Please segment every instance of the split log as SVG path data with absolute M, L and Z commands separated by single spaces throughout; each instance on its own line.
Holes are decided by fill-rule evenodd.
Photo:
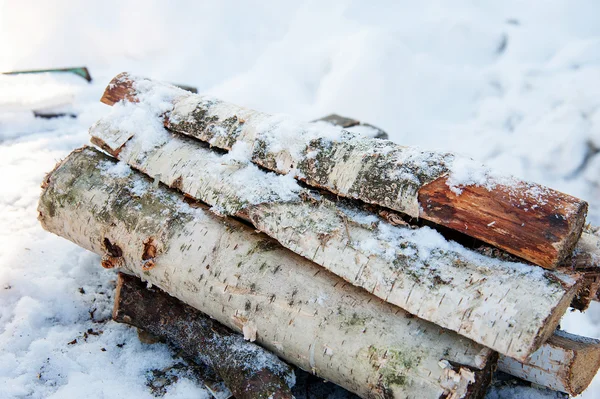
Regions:
M 583 312 L 587 309 L 592 301 L 599 299 L 600 291 L 600 238 L 598 235 L 599 227 L 585 226 L 581 236 L 573 252 L 572 256 L 568 257 L 561 263 L 564 265 L 556 270 L 566 274 L 575 274 L 581 276 L 579 290 L 571 302 L 570 307 Z M 369 124 L 362 123 L 354 119 L 340 116 L 335 114 L 332 114 L 314 121 L 323 121 L 346 129 L 362 125 L 375 128 L 379 131 L 379 135 L 373 137 L 387 139 L 388 136 L 386 132 Z M 479 249 L 481 253 L 494 253 L 494 257 L 496 257 L 515 262 L 519 262 L 519 259 L 501 250 L 482 243 Z M 458 238 L 457 235 L 463 234 L 452 230 L 447 230 L 452 232 L 452 239 Z
M 242 336 L 229 331 L 199 311 L 156 288 L 147 289 L 146 284 L 136 277 L 120 273 L 118 277 L 113 315 L 115 321 L 132 325 L 142 329 L 157 337 L 164 339 L 179 348 L 192 359 L 200 359 L 212 367 L 238 399 L 284 399 L 293 397 L 290 389 L 295 379 L 293 370 L 275 356 L 256 345 L 244 340 Z
M 571 302 L 570 307 L 583 312 L 587 309 L 593 300 L 598 300 L 600 292 L 600 236 L 597 234 L 600 228 L 587 225 L 584 228 L 581 236 L 577 243 L 572 255 L 568 257 L 561 263 L 564 265 L 556 270 L 566 274 L 575 274 L 581 276 L 579 290 Z M 359 127 L 364 126 L 372 127 L 378 131 L 379 135 L 373 137 L 387 139 L 388 136 L 386 132 L 369 124 L 362 123 L 354 119 L 340 116 L 335 114 L 332 114 L 314 121 L 324 121 L 333 125 L 345 128 Z M 515 257 L 501 250 L 482 243 L 481 247 L 482 253 L 488 253 L 493 252 L 495 256 L 509 261 L 520 262 Z M 458 238 L 457 235 L 463 234 L 452 230 L 448 230 L 452 232 L 452 239 Z
M 600 367 L 600 340 L 582 337 L 561 331 L 557 331 L 541 348 L 532 355 L 530 360 L 524 363 L 501 355 L 498 365 L 499 370 L 533 383 L 576 396 L 583 392 L 589 385 Z
M 174 192 L 161 186 L 153 187 L 151 180 L 93 149 L 85 148 L 73 153 L 48 175 L 39 204 L 40 220 L 44 228 L 104 257 L 106 266 L 118 266 L 157 286 L 271 351 L 281 358 L 366 398 L 469 398 L 482 396 L 489 381 L 495 356 L 492 351 L 450 331 L 415 317 L 360 290 L 301 257 L 281 247 L 275 241 L 239 222 L 214 216 L 201 205 L 190 207 Z
M 471 166 L 470 162 L 450 154 L 437 153 L 401 146 L 386 140 L 364 138 L 331 126 L 299 123 L 247 109 L 206 96 L 188 95 L 173 88 L 167 96 L 165 85 L 121 73 L 111 81 L 100 101 L 111 105 L 122 100 L 153 103 L 159 95 L 169 99 L 170 106 L 163 108 L 165 126 L 171 130 L 192 136 L 224 150 L 230 150 L 235 143 L 242 142 L 252 147 L 252 162 L 281 174 L 290 174 L 312 186 L 326 189 L 335 194 L 383 206 L 417 218 L 422 218 L 467 234 L 543 267 L 553 269 L 571 253 L 582 231 L 587 210 L 587 202 L 546 187 L 509 178 L 494 178 L 486 168 Z
M 117 121 L 108 116 L 90 128 L 93 143 L 100 143 L 105 150 L 142 172 L 209 205 L 221 214 L 238 216 L 250 222 L 254 227 L 279 241 L 285 247 L 315 262 L 354 285 L 365 289 L 383 300 L 398 306 L 419 317 L 454 331 L 505 355 L 524 360 L 551 336 L 578 289 L 576 278 L 527 265 L 488 258 L 446 240 L 438 233 L 427 227 L 414 229 L 404 224 L 394 226 L 346 200 L 337 201 L 324 195 L 301 189 L 292 179 L 264 172 L 232 155 L 219 155 L 194 139 L 158 131 L 141 131 L 132 135 L 119 129 Z M 390 220 L 400 223 L 401 219 L 388 216 Z

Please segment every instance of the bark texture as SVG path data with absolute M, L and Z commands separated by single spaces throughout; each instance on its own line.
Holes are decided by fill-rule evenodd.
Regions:
M 527 362 L 520 362 L 501 355 L 498 366 L 499 370 L 530 382 L 572 395 L 579 395 L 588 387 L 600 367 L 600 341 L 594 339 L 577 336 L 561 331 L 557 331 L 539 350 L 535 352 Z
M 588 225 L 585 227 L 580 239 L 577 244 L 572 257 L 566 260 L 560 270 L 564 272 L 573 273 L 578 273 L 583 277 L 581 286 L 570 307 L 583 311 L 587 309 L 592 301 L 597 300 L 600 292 L 600 237 L 598 227 Z
M 169 135 L 150 149 L 146 148 L 150 135 L 142 131 L 132 135 L 114 129 L 115 124 L 108 116 L 89 130 L 94 141 L 124 162 L 169 186 L 177 188 L 189 196 L 205 203 L 224 214 L 234 214 L 252 223 L 254 227 L 279 241 L 285 247 L 315 262 L 354 285 L 363 288 L 384 300 L 398 306 L 419 317 L 454 331 L 505 355 L 524 360 L 552 334 L 577 291 L 576 278 L 526 265 L 491 259 L 444 240 L 442 236 L 427 227 L 413 229 L 405 224 L 395 226 L 376 217 L 348 201 L 336 201 L 314 192 L 304 190 L 285 198 L 272 191 L 279 178 L 208 149 L 196 140 L 177 135 Z M 129 136 L 125 144 L 118 138 Z M 255 188 L 246 194 L 248 185 Z
M 326 189 L 335 194 L 387 207 L 416 218 L 423 218 L 460 231 L 546 268 L 554 268 L 571 253 L 581 233 L 587 210 L 587 202 L 542 186 L 516 181 L 508 185 L 500 182 L 484 187 L 473 185 L 450 187 L 447 180 L 455 160 L 455 155 L 430 152 L 401 146 L 385 140 L 363 138 L 339 129 L 292 122 L 287 119 L 271 116 L 201 95 L 184 95 L 173 93 L 172 108 L 165 113 L 165 126 L 170 129 L 203 140 L 218 148 L 230 150 L 235 143 L 244 142 L 252 148 L 252 160 L 258 165 L 281 174 L 291 174 L 312 186 Z M 151 81 L 122 74 L 116 77 L 107 88 L 102 100 L 109 105 L 121 100 L 144 99 L 154 95 Z
M 230 328 L 245 335 L 285 360 L 346 388 L 365 398 L 442 398 L 481 397 L 489 380 L 495 355 L 488 349 L 454 333 L 417 318 L 364 292 L 306 260 L 282 248 L 273 240 L 234 220 L 218 218 L 201 207 L 191 208 L 175 193 L 163 187 L 153 187 L 151 181 L 136 172 L 126 172 L 109 157 L 88 147 L 70 154 L 47 178 L 39 204 L 40 220 L 44 228 L 96 253 L 109 256 L 114 264 L 142 278 L 208 315 Z M 146 268 L 149 259 L 143 259 L 150 237 L 155 244 L 153 268 Z
M 230 331 L 199 311 L 156 288 L 147 288 L 145 283 L 136 277 L 120 273 L 118 277 L 113 316 L 115 321 L 132 325 L 142 329 L 157 337 L 164 339 L 182 350 L 185 354 L 193 359 L 198 359 L 212 367 L 223 380 L 237 399 L 284 399 L 293 397 L 290 389 L 295 379 L 293 370 L 275 356 L 254 344 L 246 341 L 241 336 Z

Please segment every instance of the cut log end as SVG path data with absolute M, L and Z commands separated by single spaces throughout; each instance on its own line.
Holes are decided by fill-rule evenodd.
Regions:
M 544 327 L 541 331 L 536 340 L 532 351 L 539 349 L 542 345 L 545 342 L 552 337 L 559 325 L 560 321 L 573 301 L 573 300 L 579 291 L 582 283 L 580 281 L 570 287 L 568 292 L 557 305 L 553 311 L 544 322 Z
M 575 396 L 581 394 L 591 383 L 597 372 L 600 367 L 600 350 L 599 346 L 594 348 L 588 348 L 577 352 L 571 367 L 571 373 L 569 377 L 569 393 Z
M 447 184 L 448 177 L 442 177 L 422 187 L 419 191 L 420 216 L 435 223 L 445 226 L 486 242 L 533 263 L 549 269 L 554 269 L 566 258 L 571 255 L 581 235 L 587 212 L 587 203 L 574 197 L 541 186 L 522 183 L 516 188 L 499 185 L 492 190 L 482 186 L 460 186 L 461 194 L 454 193 Z M 543 192 L 543 199 L 531 192 Z
M 568 224 L 568 234 L 565 234 L 562 240 L 555 243 L 557 254 L 556 260 L 553 264 L 553 268 L 557 266 L 563 261 L 572 255 L 582 235 L 586 219 L 588 208 L 588 203 L 584 201 L 568 195 L 562 194 L 572 206 L 574 210 L 572 217 L 567 218 Z
M 310 162 L 303 166 L 302 158 L 293 157 L 286 151 L 254 151 L 252 162 L 279 173 L 292 173 L 292 169 L 285 165 L 297 165 L 306 182 L 315 187 L 321 187 L 344 196 L 402 211 L 414 217 L 420 217 L 469 235 L 543 267 L 553 269 L 570 254 L 580 235 L 585 219 L 588 204 L 578 199 L 539 185 L 518 182 L 511 187 L 498 185 L 492 189 L 476 186 L 461 187 L 462 194 L 458 195 L 447 185 L 447 177 L 441 177 L 445 169 L 445 156 L 438 155 L 435 162 L 438 172 L 424 179 L 417 185 L 406 179 L 377 181 L 378 191 L 373 185 L 373 177 L 381 173 L 381 160 L 365 164 L 363 150 L 356 150 L 340 142 L 335 151 L 315 146 L 314 151 L 329 159 L 330 170 L 326 171 L 316 167 Z M 174 111 L 165 115 L 165 125 L 175 131 L 209 142 L 214 147 L 228 151 L 236 141 L 245 142 L 255 148 L 262 142 L 260 137 L 267 132 L 257 132 L 251 123 L 238 123 L 235 130 L 228 123 L 233 117 L 239 122 L 237 113 L 242 112 L 246 115 L 255 116 L 261 113 L 228 104 L 203 105 L 200 111 L 193 106 L 200 96 L 173 101 Z M 127 74 L 119 74 L 109 85 L 102 99 L 104 103 L 111 105 L 121 100 L 137 101 L 135 88 L 137 79 Z M 363 141 L 361 145 L 377 146 L 378 140 Z M 390 192 L 390 187 L 403 187 L 407 185 L 413 188 Z M 216 140 L 214 132 L 222 129 L 227 132 Z M 337 118 L 332 118 L 332 124 L 345 123 Z M 400 155 L 404 149 L 398 145 L 395 149 Z M 186 123 L 172 123 L 183 119 Z
M 597 273 L 593 273 L 587 274 L 584 273 L 584 278 L 583 276 L 581 287 L 571 303 L 571 308 L 578 310 L 582 312 L 586 310 L 589 306 L 592 301 L 596 299 L 598 291 L 600 290 L 600 277 Z
M 589 385 L 600 367 L 600 340 L 576 336 L 562 331 L 556 331 L 548 341 L 525 362 L 520 362 L 507 357 L 501 356 L 498 365 L 500 371 L 510 374 L 522 379 L 553 390 L 567 393 L 575 396 L 581 394 Z
M 131 102 L 138 102 L 133 85 L 134 81 L 128 73 L 124 72 L 113 78 L 105 90 L 100 100 L 103 103 L 111 106 L 120 101 L 125 100 Z

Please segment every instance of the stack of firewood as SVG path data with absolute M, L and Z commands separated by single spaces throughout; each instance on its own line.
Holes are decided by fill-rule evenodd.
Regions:
M 338 119 L 304 124 L 283 116 L 272 116 L 157 82 L 121 73 L 108 86 L 101 101 L 115 107 L 90 129 L 92 143 L 103 151 L 88 146 L 73 152 L 46 177 L 39 206 L 42 227 L 102 256 L 102 265 L 136 276 L 182 301 L 148 290 L 121 275 L 113 318 L 146 329 L 209 363 L 237 397 L 289 397 L 292 371 L 282 360 L 367 398 L 482 398 L 495 369 L 556 391 L 577 395 L 587 387 L 600 366 L 600 342 L 556 330 L 567 308 L 585 310 L 596 297 L 600 286 L 600 233 L 585 223 L 587 203 L 552 189 L 501 175 L 460 156 L 405 147 L 363 133 L 369 129 L 342 130 Z

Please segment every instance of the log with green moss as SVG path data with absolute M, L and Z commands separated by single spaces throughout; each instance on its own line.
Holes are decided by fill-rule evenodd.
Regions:
M 156 288 L 150 288 L 138 278 L 119 272 L 113 314 L 115 321 L 129 324 L 138 327 L 155 336 L 163 339 L 179 348 L 189 357 L 210 365 L 223 380 L 237 399 L 289 399 L 293 397 L 291 391 L 295 378 L 293 370 L 278 358 L 255 344 L 245 341 L 241 335 L 235 334 L 199 311 Z
M 151 180 L 93 149 L 85 148 L 74 152 L 47 176 L 39 205 L 39 218 L 44 228 L 104 257 L 106 266 L 120 267 L 169 293 L 271 351 L 284 360 L 339 385 L 365 398 L 481 398 L 489 379 L 495 356 L 492 351 L 457 334 L 415 317 L 392 305 L 385 303 L 282 247 L 274 240 L 235 220 L 219 218 L 200 205 L 190 206 L 179 194 L 160 185 L 155 187 Z
M 273 116 L 241 107 L 206 96 L 189 94 L 163 84 L 121 73 L 111 81 L 102 98 L 103 102 L 111 105 L 122 100 L 158 104 L 164 115 L 164 123 L 167 128 L 202 140 L 217 148 L 229 150 L 237 143 L 246 143 L 252 150 L 252 161 L 261 166 L 281 174 L 289 174 L 315 187 L 323 188 L 337 195 L 358 199 L 402 212 L 414 218 L 422 218 L 467 234 L 543 267 L 554 269 L 571 253 L 582 231 L 587 210 L 587 202 L 546 187 L 509 178 L 497 178 L 487 169 L 450 154 L 432 152 L 398 145 L 390 141 L 356 135 L 327 124 L 309 124 L 297 122 L 285 117 Z
M 483 256 L 445 239 L 429 227 L 412 228 L 390 213 L 385 213 L 387 220 L 380 219 L 355 201 L 338 200 L 331 196 L 301 188 L 294 179 L 262 171 L 237 152 L 224 155 L 216 153 L 197 140 L 164 131 L 159 124 L 157 129 L 142 128 L 134 134 L 126 133 L 120 126 L 118 105 L 115 114 L 103 118 L 89 130 L 93 140 L 119 159 L 157 180 L 209 205 L 220 214 L 241 217 L 289 249 L 320 265 L 354 285 L 365 289 L 383 300 L 398 306 L 419 317 L 454 331 L 505 355 L 524 360 L 552 334 L 577 291 L 577 278 L 520 263 L 508 262 Z M 124 114 L 130 124 L 143 126 L 144 121 L 135 121 L 136 108 Z M 121 137 L 128 137 L 124 143 L 119 142 Z

